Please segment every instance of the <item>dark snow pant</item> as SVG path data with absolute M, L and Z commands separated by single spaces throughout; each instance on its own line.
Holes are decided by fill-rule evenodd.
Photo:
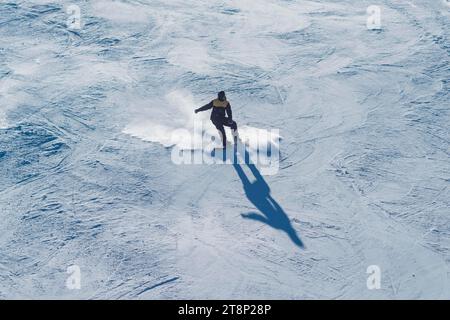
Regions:
M 233 130 L 237 130 L 237 123 L 234 121 L 229 119 L 229 118 L 226 118 L 222 119 L 212 120 L 213 123 L 217 129 L 222 134 L 223 142 L 223 147 L 226 148 L 226 140 L 227 142 L 224 126 L 230 127 Z

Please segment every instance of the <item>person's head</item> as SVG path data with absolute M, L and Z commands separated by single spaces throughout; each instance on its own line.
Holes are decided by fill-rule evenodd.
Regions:
M 220 91 L 218 94 L 218 98 L 220 101 L 224 101 L 226 100 L 226 96 L 224 91 Z

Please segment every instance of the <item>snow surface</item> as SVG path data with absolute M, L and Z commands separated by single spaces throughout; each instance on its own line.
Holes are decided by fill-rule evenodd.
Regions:
M 450 111 L 450 5 L 444 0 L 344 1 L 231 0 L 159 1 L 142 0 L 90 1 L 1 0 L 0 13 L 0 298 L 117 299 L 211 298 L 339 299 L 424 298 L 450 299 Z M 257 167 L 244 165 L 176 165 L 172 163 L 170 133 L 177 128 L 192 128 L 193 109 L 210 101 L 220 89 L 226 90 L 240 128 L 281 130 L 280 165 L 277 175 L 263 176 Z M 366 23 L 368 5 L 381 6 L 381 30 L 367 30 Z M 72 3 L 81 7 L 81 30 L 68 29 L 66 8 Z M 381 289 L 368 291 L 366 269 L 373 264 L 381 268 Z M 66 269 L 73 264 L 81 268 L 81 290 L 68 290 Z M 214 130 L 203 113 L 206 130 Z

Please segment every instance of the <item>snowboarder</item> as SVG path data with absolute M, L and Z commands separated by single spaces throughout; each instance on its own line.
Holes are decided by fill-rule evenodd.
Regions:
M 208 110 L 212 108 L 211 116 L 210 119 L 219 132 L 222 140 L 223 148 L 226 149 L 226 145 L 227 141 L 224 126 L 231 127 L 235 143 L 238 137 L 237 124 L 232 118 L 232 112 L 230 103 L 227 101 L 226 96 L 224 91 L 218 92 L 218 98 L 213 100 L 209 103 L 195 110 L 195 113 Z

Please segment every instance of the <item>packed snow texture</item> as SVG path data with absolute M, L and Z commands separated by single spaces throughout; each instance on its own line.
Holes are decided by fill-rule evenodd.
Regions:
M 334 299 L 429 298 L 450 299 L 450 6 L 446 0 L 351 1 L 253 0 L 203 0 L 29 1 L 1 0 L 0 11 L 0 298 L 115 299 L 215 298 Z M 255 165 L 175 165 L 171 160 L 171 132 L 179 128 L 191 129 L 193 119 L 204 119 L 205 130 L 215 131 L 206 113 L 194 115 L 193 110 L 211 101 L 219 90 L 226 90 L 239 128 L 280 129 L 280 166 L 277 175 L 264 176 Z M 381 7 L 381 29 L 367 29 L 368 7 L 375 4 Z M 81 289 L 67 288 L 68 266 L 80 266 Z M 368 290 L 368 266 L 381 268 L 381 289 Z M 80 7 L 80 29 L 74 25 L 74 6 Z

